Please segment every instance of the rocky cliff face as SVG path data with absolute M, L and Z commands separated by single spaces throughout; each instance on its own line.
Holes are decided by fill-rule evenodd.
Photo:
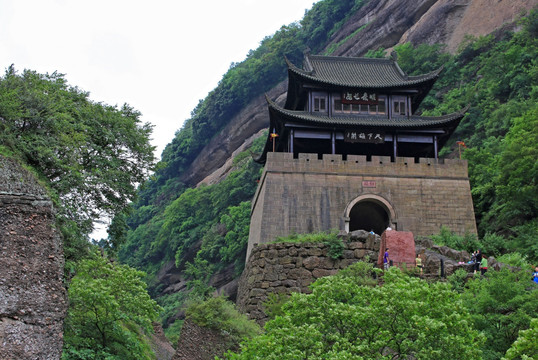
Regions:
M 400 43 L 410 42 L 414 44 L 429 43 L 446 43 L 448 51 L 455 52 L 466 35 L 479 36 L 488 34 L 505 24 L 513 22 L 538 4 L 538 0 L 378 0 L 369 2 L 363 8 L 351 17 L 331 39 L 331 44 L 340 44 L 332 55 L 343 56 L 361 56 L 371 49 L 384 48 L 389 49 Z M 263 96 L 259 96 L 229 122 L 225 129 L 207 145 L 190 167 L 182 176 L 181 180 L 193 185 L 204 183 L 211 184 L 219 181 L 231 170 L 233 156 L 248 146 L 264 130 L 268 127 L 269 121 L 266 103 Z M 285 80 L 267 94 L 278 103 L 283 104 L 286 94 L 287 84 Z M 348 39 L 351 34 L 364 25 L 363 30 Z
M 62 331 L 66 308 L 66 293 L 63 283 L 63 269 L 64 261 L 61 237 L 54 226 L 55 218 L 52 203 L 34 177 L 13 161 L 0 156 L 0 314 L 0 359 L 59 359 L 62 351 Z

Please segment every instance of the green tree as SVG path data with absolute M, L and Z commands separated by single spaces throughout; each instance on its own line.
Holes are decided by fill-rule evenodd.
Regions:
M 538 312 L 538 305 L 537 288 L 531 279 L 531 274 L 527 271 L 516 271 L 505 268 L 499 271 L 487 271 L 485 278 L 476 278 L 468 282 L 462 296 L 465 304 L 471 314 L 472 320 L 476 329 L 480 331 L 486 336 L 486 340 L 483 351 L 485 359 L 500 359 L 517 339 L 520 331 L 529 328 L 530 321 Z
M 496 199 L 492 209 L 486 218 L 494 230 L 510 227 L 521 224 L 538 216 L 538 161 L 538 130 L 538 106 L 535 107 L 521 116 L 513 119 L 510 129 L 501 142 L 501 151 L 496 162 L 498 169 L 498 174 L 494 180 Z
M 147 294 L 146 285 L 143 279 L 145 274 L 127 266 L 115 263 L 96 253 L 92 253 L 89 258 L 81 260 L 78 264 L 76 274 L 69 285 L 69 300 L 70 304 L 65 324 L 64 344 L 64 352 L 61 359 L 151 359 L 149 346 L 142 340 L 143 334 L 151 332 L 151 322 L 157 319 L 160 308 Z
M 312 286 L 312 294 L 294 293 L 283 307 L 284 315 L 269 321 L 266 325 L 264 334 L 243 343 L 240 354 L 229 354 L 230 359 L 390 359 L 400 358 L 431 359 L 481 359 L 480 346 L 483 338 L 472 327 L 469 315 L 458 294 L 451 289 L 450 285 L 443 283 L 430 283 L 405 275 L 396 267 L 385 273 L 383 285 L 372 287 L 370 278 L 374 268 L 358 263 L 335 276 L 319 279 Z
M 31 70 L 25 70 L 19 75 L 12 65 L 0 79 L 0 145 L 34 168 L 48 183 L 59 210 L 59 220 L 66 243 L 67 257 L 75 257 L 80 253 L 70 241 L 87 237 L 92 230 L 94 220 L 104 216 L 112 216 L 121 212 L 135 196 L 137 184 L 145 181 L 154 163 L 153 146 L 148 142 L 153 128 L 150 124 L 141 124 L 139 112 L 126 104 L 120 108 L 90 101 L 89 94 L 69 85 L 62 74 L 56 73 L 43 75 Z
M 241 203 L 237 206 L 229 207 L 226 213 L 221 216 L 220 223 L 226 225 L 226 234 L 224 237 L 224 242 L 225 246 L 221 248 L 219 252 L 222 260 L 228 263 L 234 262 L 238 273 L 243 270 L 244 261 L 249 233 L 251 202 L 247 201 Z
M 517 339 L 508 350 L 503 360 L 515 360 L 519 359 L 524 360 L 529 360 L 538 358 L 538 344 L 536 340 L 538 337 L 538 317 L 531 320 L 530 328 L 526 330 L 521 330 Z

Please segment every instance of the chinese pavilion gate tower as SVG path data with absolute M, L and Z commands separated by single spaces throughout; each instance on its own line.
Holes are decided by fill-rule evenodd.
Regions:
M 270 118 L 269 132 L 264 151 L 257 160 L 266 165 L 253 201 L 247 258 L 254 244 L 274 241 L 277 236 L 325 231 L 332 229 L 350 231 L 362 229 L 380 234 L 389 226 L 396 230 L 411 231 L 416 235 L 430 235 L 438 232 L 443 224 L 459 234 L 476 233 L 476 228 L 466 162 L 461 160 L 438 159 L 438 151 L 447 141 L 463 117 L 465 110 L 440 117 L 419 116 L 414 113 L 437 79 L 441 69 L 419 76 L 408 76 L 399 67 L 394 59 L 381 59 L 317 56 L 306 53 L 302 69 L 288 62 L 288 84 L 287 101 L 282 107 L 267 98 Z

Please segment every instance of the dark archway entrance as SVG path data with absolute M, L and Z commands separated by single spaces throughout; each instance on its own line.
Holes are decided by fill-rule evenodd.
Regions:
M 349 216 L 349 231 L 360 230 L 373 231 L 377 234 L 381 234 L 389 226 L 390 222 L 389 214 L 385 208 L 376 202 L 364 200 L 355 204 L 351 210 Z

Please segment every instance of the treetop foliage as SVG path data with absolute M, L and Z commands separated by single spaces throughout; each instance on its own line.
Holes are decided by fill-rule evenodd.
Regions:
M 111 217 L 121 212 L 135 198 L 137 185 L 145 181 L 154 164 L 154 147 L 148 142 L 153 128 L 150 124 L 141 124 L 140 113 L 125 103 L 121 108 L 91 101 L 88 93 L 69 85 L 63 75 L 56 72 L 52 74 L 41 74 L 27 69 L 19 74 L 12 64 L 0 79 L 0 147 L 30 166 L 47 182 L 58 209 L 58 218 L 66 243 L 66 258 L 75 257 L 79 251 L 76 239 L 86 238 L 92 230 L 94 221 L 104 216 Z
M 77 263 L 76 274 L 70 282 L 69 291 L 69 308 L 65 325 L 65 334 L 64 338 L 65 346 L 62 359 L 152 359 L 151 351 L 148 345 L 142 340 L 144 334 L 152 332 L 152 321 L 156 320 L 161 308 L 149 296 L 146 290 L 146 284 L 143 280 L 145 274 L 127 266 L 112 262 L 107 258 L 96 253 L 93 254 Z
M 473 328 L 470 315 L 464 306 L 459 294 L 453 291 L 448 284 L 427 282 L 404 274 L 395 267 L 384 273 L 382 286 L 373 286 L 371 279 L 374 269 L 368 263 L 356 263 L 340 274 L 319 279 L 311 285 L 312 294 L 293 293 L 287 303 L 282 308 L 284 314 L 266 323 L 264 334 L 245 341 L 239 354 L 228 353 L 226 359 L 388 359 L 412 357 L 418 359 L 442 359 L 453 358 L 480 359 L 483 336 Z

